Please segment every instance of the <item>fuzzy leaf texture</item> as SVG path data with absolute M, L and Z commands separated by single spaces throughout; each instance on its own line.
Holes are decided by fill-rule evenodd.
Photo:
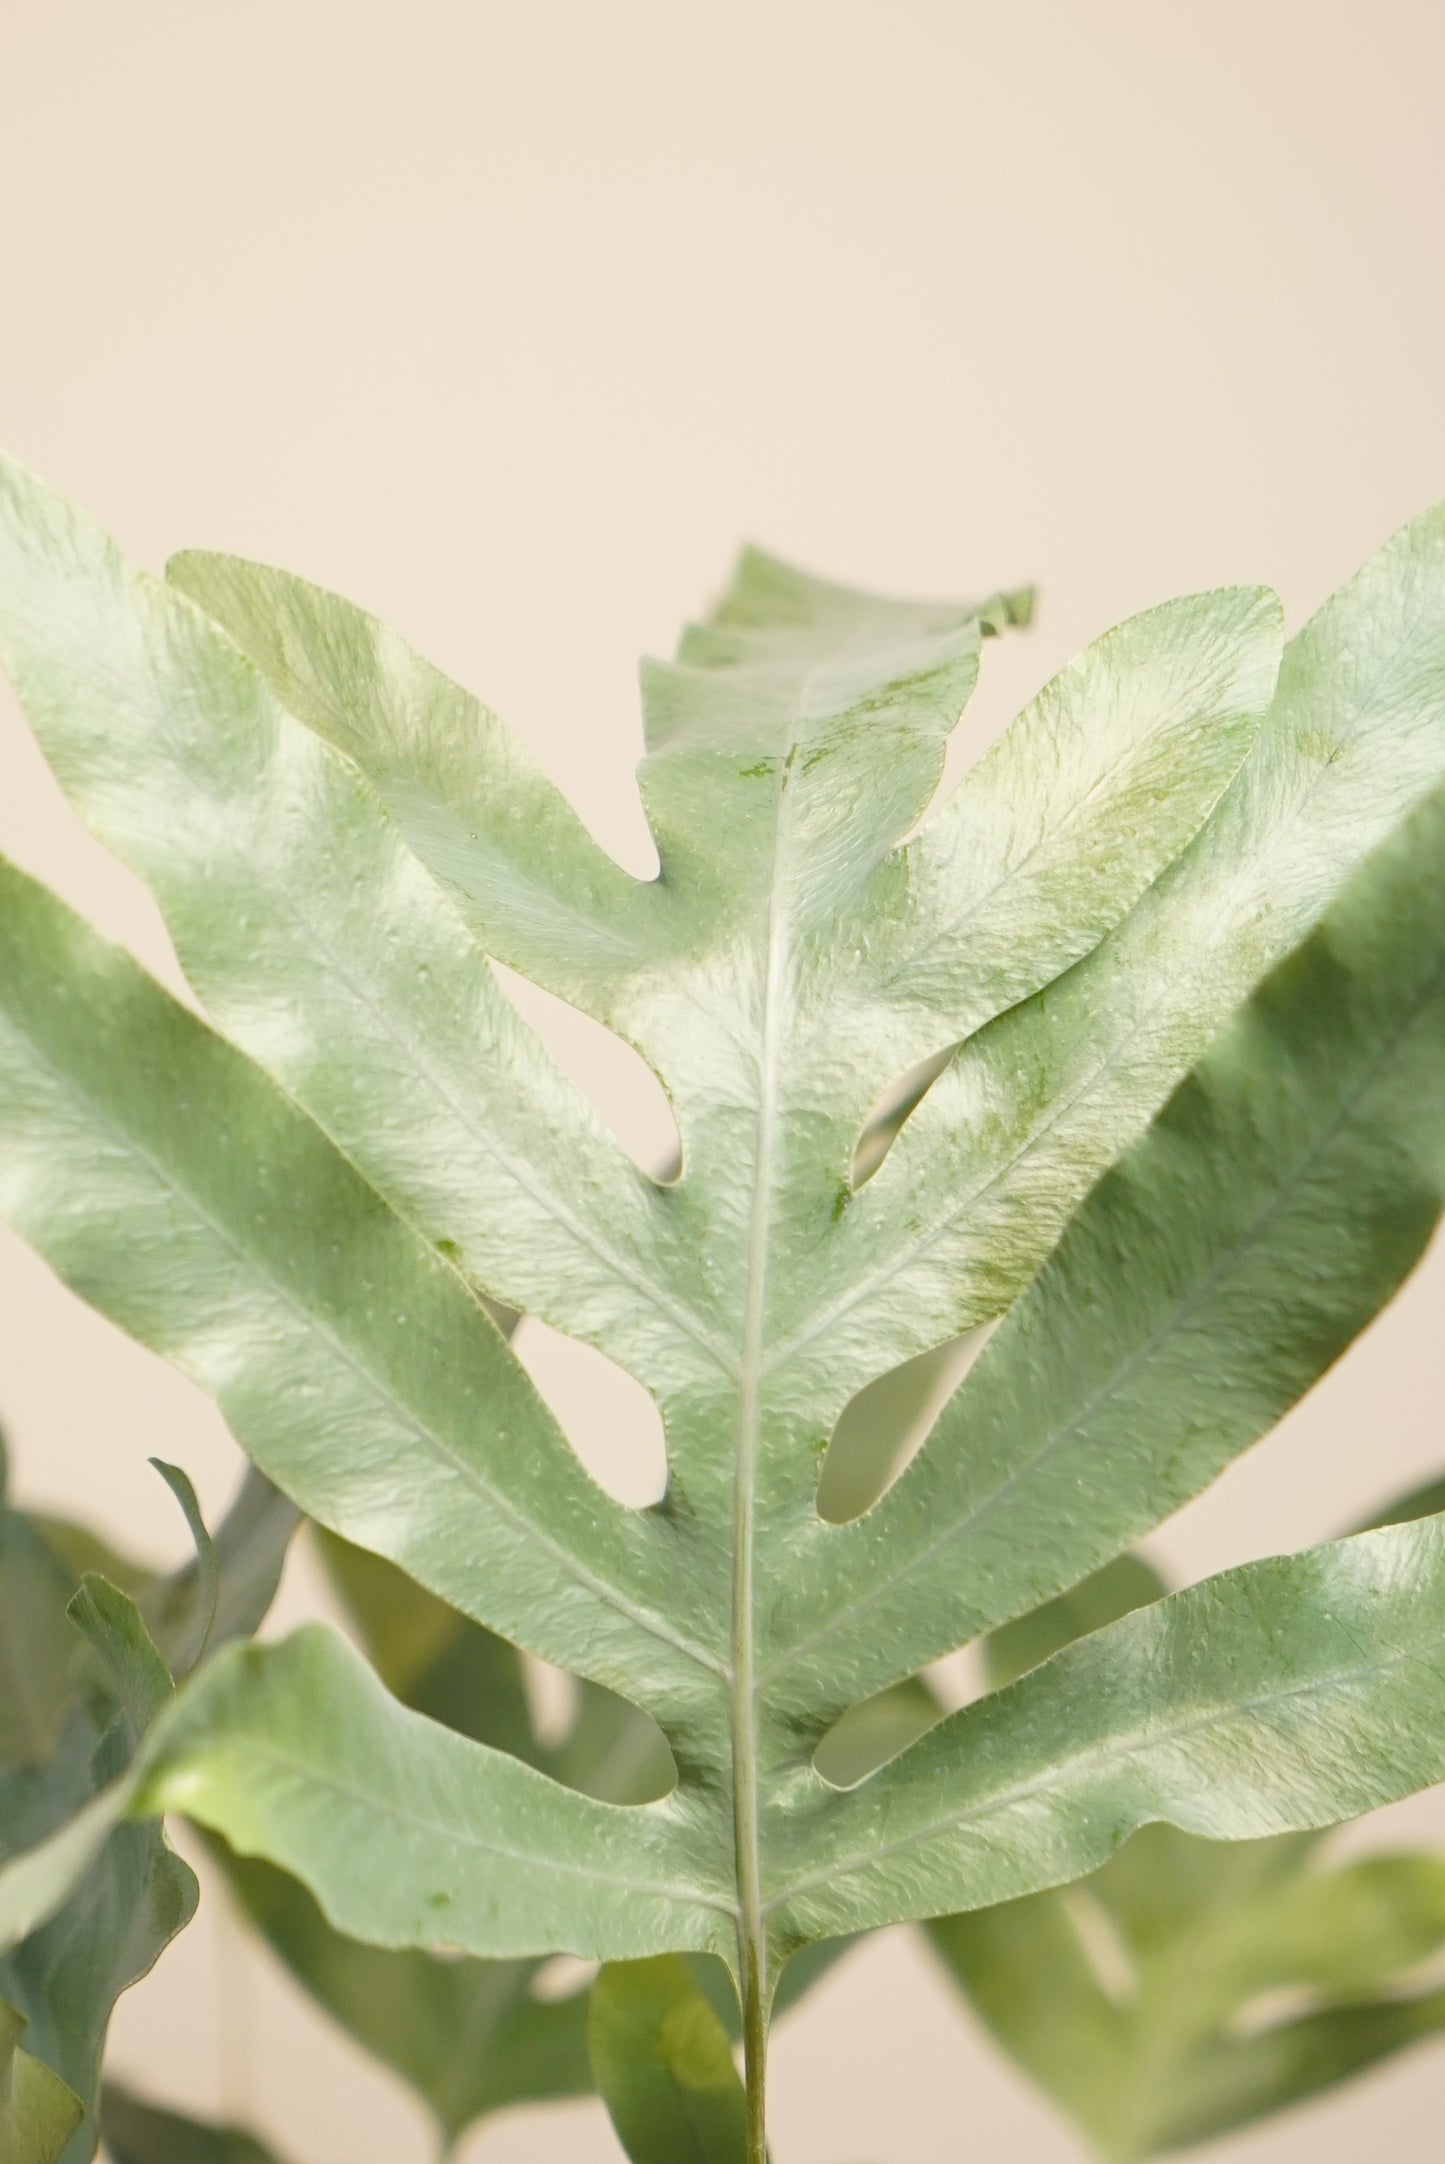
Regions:
M 1318 1826 L 1445 1773 L 1445 1526 L 1430 1520 L 1237 1571 L 1110 1625 L 840 1789 L 813 1759 L 848 1709 L 1078 1582 L 1216 1476 L 1315 1380 L 1400 1280 L 1429 1237 L 1445 1180 L 1445 514 L 1408 526 L 1283 650 L 1274 597 L 1243 587 L 1164 604 L 1109 632 L 1050 684 L 932 812 L 947 735 L 975 680 L 981 641 L 1024 607 L 881 602 L 748 555 L 714 617 L 644 675 L 643 793 L 662 868 L 639 883 L 608 860 L 497 720 L 360 611 L 279 572 L 192 555 L 158 583 L 18 467 L 0 469 L 0 648 L 47 757 L 96 834 L 152 886 L 210 1029 L 17 871 L 0 877 L 0 1206 L 70 1284 L 209 1389 L 254 1461 L 303 1509 L 485 1627 L 644 1708 L 667 1734 L 677 1785 L 652 1803 L 613 1803 L 406 1708 L 327 1630 L 221 1654 L 184 1687 L 108 1797 L 0 1877 L 0 1918 L 12 1932 L 47 1912 L 118 1815 L 179 1809 L 305 1881 L 331 1925 L 376 1943 L 508 1958 L 716 1953 L 734 1969 L 755 2057 L 783 1960 L 808 1941 L 1016 1897 L 1079 1876 L 1152 1819 L 1228 1839 Z M 662 1409 L 670 1475 L 659 1507 L 628 1510 L 590 1480 L 483 1304 L 534 1314 L 619 1361 Z M 630 1161 L 501 994 L 489 957 L 531 976 L 635 1044 L 667 1087 L 683 1139 L 680 1176 L 659 1183 Z M 896 1368 L 1006 1317 L 883 1500 L 842 1525 L 818 1511 L 820 1461 L 848 1401 Z M 870 1178 L 856 1153 L 873 1105 L 915 1069 L 933 1077 Z
M 240 1906 L 293 1976 L 359 2043 L 407 2081 L 450 2141 L 481 2115 L 515 2105 L 589 2093 L 586 1984 L 563 1995 L 540 1995 L 537 1986 L 545 1965 L 535 1960 L 489 1961 L 368 1945 L 337 1932 L 299 1881 L 259 1859 L 238 1857 L 218 1841 L 212 1849 Z M 648 1718 L 596 1685 L 581 1685 L 575 1717 L 562 1740 L 545 1744 L 536 1733 L 515 1648 L 456 1613 L 380 1559 L 324 1535 L 320 1544 L 333 1586 L 379 1675 L 397 1698 L 441 1723 L 536 1765 L 569 1785 L 612 1801 L 641 1801 L 666 1793 L 673 1775 L 666 1747 Z
M 1075 2122 L 1105 2164 L 1132 2164 L 1208 2141 L 1299 2103 L 1445 2031 L 1445 1993 L 1437 1979 L 1445 1936 L 1445 1857 L 1392 1850 L 1332 1863 L 1317 1831 L 1233 1844 L 1212 1842 L 1158 1824 L 1145 1829 L 1086 1881 L 933 1922 L 927 1928 L 940 1959 L 997 2040 Z M 1164 1583 L 1141 1557 L 1126 1554 L 1069 1594 L 995 1635 L 986 1649 L 990 1681 L 1004 1682 L 1078 1636 L 1164 1595 Z M 1405 1523 L 1440 1510 L 1441 1486 L 1437 1483 L 1398 1500 L 1378 1523 Z

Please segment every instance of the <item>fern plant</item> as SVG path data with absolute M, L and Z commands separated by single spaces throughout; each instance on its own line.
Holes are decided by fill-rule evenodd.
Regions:
M 1112 630 L 1050 684 L 930 817 L 947 735 L 974 682 L 982 640 L 1027 616 L 1023 596 L 957 606 L 883 602 L 748 555 L 714 617 L 644 675 L 643 792 L 661 872 L 638 883 L 606 857 L 496 719 L 359 610 L 275 571 L 193 554 L 151 580 L 36 480 L 0 467 L 0 647 L 43 748 L 83 817 L 153 889 L 209 1028 L 19 871 L 0 871 L 0 1207 L 77 1291 L 208 1388 L 249 1456 L 300 1509 L 478 1623 L 646 1711 L 668 1739 L 674 1777 L 652 1802 L 611 1802 L 405 1708 L 329 1629 L 224 1651 L 182 1682 L 109 1786 L 0 1873 L 0 1921 L 12 1941 L 44 1925 L 122 1821 L 176 1811 L 299 1879 L 335 1926 L 363 1941 L 516 1961 L 564 1950 L 610 1963 L 716 1955 L 735 1979 L 744 2036 L 743 2153 L 764 2159 L 766 2034 L 784 1964 L 817 1941 L 1025 1897 L 1090 1872 L 1145 1823 L 1238 1841 L 1324 1826 L 1445 1774 L 1445 1522 L 1430 1517 L 1237 1570 L 1121 1618 L 945 1720 L 851 1786 L 827 1777 L 826 1739 L 863 1704 L 1086 1578 L 1215 1477 L 1315 1380 L 1402 1280 L 1437 1220 L 1445 1167 L 1445 512 L 1409 526 L 1285 648 L 1271 595 L 1244 587 L 1165 604 Z M 627 1509 L 591 1481 L 507 1346 L 487 1302 L 535 1315 L 620 1362 L 661 1408 L 670 1473 L 656 1508 Z M 488 958 L 517 968 L 635 1044 L 667 1088 L 682 1137 L 681 1171 L 660 1183 L 630 1161 L 505 1000 Z M 819 1468 L 845 1406 L 890 1371 L 996 1322 L 991 1339 L 888 1492 L 843 1524 L 819 1513 Z M 858 1156 L 873 1107 L 906 1076 L 896 1136 L 878 1164 Z M 633 1971 L 643 2001 L 664 2003 L 676 1969 Z

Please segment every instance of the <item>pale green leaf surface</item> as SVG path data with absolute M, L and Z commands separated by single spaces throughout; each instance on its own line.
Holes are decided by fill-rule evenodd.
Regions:
M 714 623 L 689 635 L 681 663 L 647 676 L 654 755 L 643 774 L 668 874 L 653 914 L 653 950 L 634 961 L 608 1012 L 649 1052 L 678 1025 L 693 1041 L 681 1061 L 662 1057 L 676 1096 L 700 1068 L 715 1095 L 735 1062 L 737 981 L 718 976 L 710 855 L 726 833 L 730 876 L 741 892 L 771 874 L 773 814 L 765 785 L 793 746 L 789 853 L 809 858 L 815 895 L 793 874 L 787 906 L 805 919 L 830 905 L 925 805 L 938 776 L 943 737 L 974 678 L 979 612 L 886 602 L 812 580 L 752 553 Z M 924 1000 L 916 1046 L 896 1013 L 874 1015 L 869 1029 L 885 1074 L 1047 979 L 1099 938 L 1196 828 L 1248 747 L 1272 687 L 1278 652 L 1277 604 L 1254 589 L 1169 605 L 1109 635 L 1039 700 L 910 850 L 880 866 L 885 888 L 865 907 L 886 940 L 893 915 L 931 932 L 961 862 L 974 867 L 990 926 L 950 918 L 933 939 L 934 968 L 965 979 L 964 1004 L 945 1028 Z M 424 696 L 404 712 L 401 689 L 422 665 L 369 618 L 298 580 L 219 557 L 185 556 L 172 574 L 226 624 L 292 707 L 359 760 L 428 862 L 426 839 L 414 831 L 418 793 L 446 820 L 449 800 L 471 804 L 493 787 L 508 802 L 511 750 L 494 758 L 491 727 L 461 736 L 439 717 L 432 741 Z M 832 950 L 811 963 L 842 1003 L 867 1006 L 874 934 L 860 947 L 846 920 Z M 548 982 L 548 957 L 509 939 L 505 882 L 482 880 L 498 916 L 474 915 L 492 950 Z M 887 968 L 905 1002 L 920 971 L 896 955 Z M 433 681 L 438 717 L 460 695 Z M 659 910 L 698 917 L 669 933 Z M 874 771 L 866 796 L 855 770 L 861 760 Z M 526 832 L 530 815 L 518 803 L 513 823 Z M 1057 904 L 1065 887 L 1074 909 L 1061 918 Z M 880 760 L 880 734 L 893 738 L 890 759 Z M 700 1041 L 716 1028 L 713 1059 Z M 865 808 L 875 836 L 858 829 Z
M 785 1333 L 770 1359 L 832 1368 L 900 1359 L 1003 1311 L 1032 1277 L 1082 1195 L 1145 1125 L 1240 1000 L 1312 927 L 1356 867 L 1445 776 L 1445 506 L 1404 527 L 1289 643 L 1268 722 L 1235 782 L 1200 836 L 1101 945 L 1054 986 L 973 1038 L 922 1100 L 881 1169 L 847 1210 L 829 1270 L 812 1276 L 810 1311 Z
M 53 2071 L 19 2044 L 27 2026 L 24 2016 L 0 1998 L 0 2156 L 6 2164 L 58 2164 L 83 2112 L 81 2101 Z
M 367 2049 L 410 2081 L 446 2132 L 457 2134 L 477 2117 L 511 2103 L 585 2093 L 592 2085 L 586 2046 L 586 1992 L 556 2000 L 536 1996 L 537 1961 L 498 1962 L 372 1947 L 337 1932 L 299 1882 L 269 1864 L 237 1857 L 218 1842 L 214 1852 L 247 1916 L 300 1983 Z M 516 1650 L 441 1604 L 385 1562 L 323 1534 L 320 1545 L 333 1581 L 379 1675 L 402 1701 L 459 1731 L 525 1759 L 586 1794 L 625 1803 L 652 1800 L 671 1786 L 666 1747 L 646 1716 L 595 1686 L 580 1685 L 576 1719 L 560 1742 L 544 1747 L 533 1732 Z M 832 1943 L 793 1960 L 783 1973 L 776 2010 L 781 2014 L 840 1951 Z M 704 1957 L 694 1967 L 723 2021 L 737 2023 L 736 1999 L 716 1963 Z M 866 1723 L 865 1771 L 925 1725 L 896 1719 L 882 1749 L 876 1747 L 877 1717 Z M 857 1735 L 836 1747 L 857 1749 Z
M 1426 801 L 1359 872 L 1313 934 L 1263 985 L 1217 1038 L 1147 1131 L 1083 1204 L 1040 1277 L 992 1337 L 909 1468 L 872 1513 L 824 1540 L 816 1569 L 800 1571 L 785 1603 L 799 1616 L 797 1649 L 774 1665 L 779 1685 L 816 1706 L 830 1676 L 870 1692 L 1066 1588 L 1200 1490 L 1287 1411 L 1378 1311 L 1422 1254 L 1445 1198 L 1445 792 Z
M 984 1643 L 984 1664 L 989 1685 L 993 1690 L 1010 1683 L 1065 1646 L 1163 1596 L 1168 1589 L 1155 1568 L 1136 1553 L 1124 1553 L 1057 1597 L 997 1628 Z
M 301 1100 L 374 1184 L 433 1241 L 446 1243 L 489 1292 L 611 1350 L 650 1383 L 677 1388 L 693 1367 L 714 1375 L 720 1357 L 699 1314 L 686 1256 L 666 1243 L 667 1218 L 654 1191 L 515 1013 L 478 948 L 348 760 L 286 711 L 228 638 L 180 593 L 130 567 L 105 535 L 13 463 L 0 460 L 0 650 L 41 744 L 66 791 L 101 838 L 154 888 L 186 973 L 217 1023 Z
M 143 1804 L 181 1810 L 219 1832 L 240 1853 L 265 1855 L 305 1880 L 339 1928 L 384 1945 L 452 1946 L 476 1954 L 515 1956 L 562 1950 L 595 1957 L 620 1944 L 638 1954 L 677 1944 L 713 1951 L 731 1921 L 731 1890 L 693 1809 L 673 1800 L 626 1808 L 583 1797 L 521 1762 L 444 1729 L 398 1705 L 333 1633 L 313 1626 L 274 1648 L 240 1648 L 218 1657 L 180 1698 L 147 1754 Z
M 1131 619 L 1100 639 L 1051 682 L 964 778 L 946 806 L 879 873 L 839 937 L 858 940 L 870 1001 L 908 1013 L 912 1038 L 896 1040 L 913 1060 L 963 1037 L 1063 972 L 1121 920 L 1156 876 L 1189 842 L 1249 751 L 1276 685 L 1282 635 L 1279 602 L 1264 589 L 1243 588 L 1171 602 Z
M 460 1613 L 385 1560 L 317 1528 L 311 1536 L 346 1621 L 382 1682 L 400 1702 L 458 1732 L 538 1766 L 542 1761 L 516 1647 Z
M 848 609 L 813 620 L 806 592 L 793 621 L 733 627 L 736 594 L 722 605 L 723 629 L 691 636 L 680 664 L 650 668 L 643 679 L 650 747 L 640 775 L 668 886 L 703 899 L 692 953 L 664 956 L 620 995 L 614 1020 L 663 1073 L 683 1128 L 685 1169 L 676 1200 L 721 1294 L 747 1256 L 750 1218 L 719 1211 L 719 1192 L 745 1200 L 760 1177 L 768 1184 L 769 1346 L 763 1357 L 780 1419 L 810 1397 L 832 1408 L 891 1361 L 886 1347 L 870 1369 L 850 1371 L 846 1362 L 785 1372 L 791 1313 L 826 1290 L 848 1206 L 855 1146 L 870 1106 L 899 1070 L 948 1043 L 954 1024 L 872 996 L 873 947 L 886 943 L 908 881 L 898 839 L 926 808 L 939 777 L 945 731 L 974 678 L 977 616 L 851 597 Z M 1173 618 L 1178 673 L 1188 680 L 1196 645 L 1210 652 L 1195 689 L 1190 750 L 1175 739 L 1175 810 L 1157 823 L 1134 813 L 1133 860 L 1157 871 L 1199 825 L 1256 728 L 1273 682 L 1278 632 L 1272 608 L 1233 592 L 1187 604 Z M 1031 954 L 1029 925 L 1017 921 L 1007 986 L 985 953 L 970 975 L 970 942 L 950 925 L 946 941 L 971 989 L 957 993 L 975 1020 L 1054 974 L 1129 908 L 1131 875 L 1116 863 L 1118 895 L 1106 910 L 1093 858 L 1093 823 L 1074 820 L 1077 884 L 1096 893 L 1067 956 L 1050 943 Z M 1049 751 L 1062 754 L 1119 715 L 1119 736 L 1170 733 L 1155 655 L 1122 639 L 1081 672 L 1076 695 L 1056 717 Z M 1054 800 L 1042 736 L 1026 715 L 990 756 L 1016 777 L 1018 827 L 1046 833 L 1082 807 L 1061 781 Z M 674 1417 L 676 1460 L 693 1476 L 685 1419 Z M 770 567 L 790 596 L 792 574 Z
M 305 1881 L 337 1928 L 383 1946 L 445 1947 L 506 1958 L 563 1950 L 593 1958 L 621 1946 L 628 1957 L 674 1946 L 716 1952 L 729 1942 L 731 1891 L 696 1807 L 673 1799 L 627 1808 L 585 1798 L 519 1761 L 460 1736 L 400 1706 L 334 1631 L 315 1624 L 273 1647 L 230 1647 L 194 1675 L 152 1731 L 136 1767 L 61 1832 L 0 1870 L 0 1945 L 49 1914 L 80 1876 L 107 1829 L 132 1812 L 180 1811 L 217 1832 L 242 1855 L 263 1855 Z
M 604 1966 L 591 1992 L 589 2036 L 593 2075 L 631 2164 L 748 2164 L 745 2100 L 725 2031 L 682 1960 L 664 1955 L 650 1960 Z
M 700 1649 L 666 1616 L 698 1608 L 677 1586 L 669 1602 L 659 1526 L 612 1503 L 586 1474 L 492 1324 L 455 1272 L 385 1206 L 314 1126 L 254 1068 L 24 876 L 0 866 L 0 1207 L 83 1296 L 210 1389 L 248 1452 L 304 1509 L 342 1533 L 382 1548 L 442 1594 L 558 1662 L 669 1701 L 696 1694 Z
M 767 1903 L 781 1937 L 802 1940 L 1002 1901 L 1088 1872 L 1140 1826 L 1159 1819 L 1219 1841 L 1332 1824 L 1445 1776 L 1445 1521 L 1437 1517 L 1235 1570 L 1140 1610 L 1058 1654 L 1010 1686 L 948 1718 L 870 1780 L 840 1796 L 820 1794 L 777 1827 Z
M 1124 2164 L 1207 2139 L 1280 2111 L 1445 2026 L 1445 1998 L 1428 1980 L 1445 1938 L 1445 1858 L 1388 1854 L 1321 1869 L 1318 1832 L 1218 1844 L 1157 1823 L 1145 1828 L 1087 1880 L 929 1923 L 928 1935 L 945 1966 L 1003 2047 L 1086 2130 L 1098 2155 Z M 1164 1594 L 1158 1574 L 1128 1553 L 1066 1595 L 995 1633 L 985 1647 L 990 1678 L 1004 1683 L 1066 1643 Z M 1406 1523 L 1426 1513 L 1438 1483 L 1400 1499 L 1376 1523 Z
M 415 855 L 453 896 L 489 950 L 583 1007 L 596 1007 L 615 977 L 650 960 L 659 932 L 658 898 L 648 885 L 632 880 L 591 840 L 568 802 L 493 713 L 424 660 L 391 629 L 340 597 L 282 571 L 216 553 L 188 551 L 170 559 L 166 577 L 220 624 L 272 686 L 289 711 L 341 750 L 364 772 Z
M 537 1734 L 516 1647 L 444 1604 L 386 1561 L 318 1529 L 316 1539 L 329 1577 L 367 1657 L 391 1693 L 416 1712 L 539 1768 L 564 1784 L 603 1801 L 629 1803 L 658 1800 L 675 1785 L 676 1770 L 659 1726 L 636 1706 L 600 1686 L 575 1678 L 568 1679 L 574 1702 L 564 1733 L 545 1743 Z
M 449 2137 L 457 2135 L 476 2118 L 510 2104 L 586 2093 L 592 2086 L 586 2046 L 586 1990 L 558 1999 L 538 1997 L 533 1987 L 542 1965 L 535 1960 L 491 1961 L 369 1946 L 334 1929 L 300 1882 L 271 1865 L 236 1856 L 219 1841 L 213 1848 L 235 1897 L 289 1971 L 357 2041 L 410 2082 Z M 517 1650 L 441 1603 L 386 1562 L 323 1533 L 319 1544 L 333 1584 L 380 1677 L 402 1702 L 456 1730 L 543 1768 L 570 1786 L 612 1802 L 647 1802 L 665 1793 L 675 1778 L 665 1745 L 647 1716 L 594 1685 L 579 1684 L 577 1715 L 567 1735 L 549 1748 L 534 1735 Z

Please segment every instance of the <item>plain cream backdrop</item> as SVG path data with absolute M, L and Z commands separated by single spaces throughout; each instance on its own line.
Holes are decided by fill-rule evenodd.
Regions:
M 983 6 L 938 0 L 470 0 L 12 0 L 0 13 L 0 440 L 95 512 L 152 565 L 186 542 L 279 560 L 371 604 L 508 715 L 623 859 L 648 864 L 629 772 L 639 747 L 633 667 L 707 597 L 744 533 L 846 579 L 956 592 L 1036 576 L 1044 594 L 1037 631 L 994 655 L 967 732 L 974 748 L 1084 639 L 1141 604 L 1222 580 L 1272 580 L 1297 620 L 1402 519 L 1445 490 L 1445 12 L 1436 0 Z M 895 1934 L 844 1964 L 778 2043 L 776 2145 L 784 2164 L 1064 2164 L 1076 2148 L 959 2016 L 913 1943 Z M 246 2110 L 302 2164 L 399 2164 L 428 2154 L 419 2118 L 392 2082 L 364 2068 L 235 1936 L 216 1904 L 120 2013 L 119 2062 L 200 2109 Z M 192 1468 L 213 1508 L 235 1478 L 235 1450 L 199 1396 L 80 1307 L 10 1239 L 0 1245 L 0 1403 L 23 1497 L 90 1510 L 158 1554 L 180 1552 L 175 1518 L 143 1460 L 155 1450 Z M 1159 1536 L 1157 1552 L 1191 1573 L 1331 1532 L 1369 1501 L 1442 1462 L 1440 1256 L 1277 1438 Z M 46 875 L 165 974 L 173 969 L 152 908 L 68 815 L 5 696 L 0 708 L 0 846 Z M 1437 2156 L 1445 2048 L 1229 2149 L 1241 2164 Z M 586 1449 L 621 1467 L 633 1407 L 589 1362 L 552 1343 L 533 1357 Z M 464 2151 L 495 2164 L 617 2157 L 598 2107 L 496 2124 Z M 640 1154 L 657 1149 L 662 1123 L 630 1063 L 550 1011 L 543 1021 Z M 1407 1806 L 1370 1837 L 1445 1830 L 1439 1796 Z M 288 1617 L 315 1598 L 302 1568 L 286 1586 Z

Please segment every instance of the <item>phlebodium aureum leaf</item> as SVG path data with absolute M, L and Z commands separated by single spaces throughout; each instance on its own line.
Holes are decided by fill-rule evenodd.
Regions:
M 588 2000 L 585 1975 L 563 1991 L 550 1990 L 544 1961 L 461 1958 L 412 1946 L 387 1949 L 349 1938 L 334 1927 L 299 1880 L 256 1857 L 238 1857 L 218 1841 L 212 1848 L 243 1911 L 293 1975 L 335 2020 L 411 2085 L 449 2141 L 482 2115 L 510 2106 L 589 2093 L 593 2085 L 587 2046 Z M 674 1779 L 669 1754 L 654 1724 L 634 1707 L 595 1685 L 582 1685 L 568 1730 L 554 1742 L 539 1738 L 515 1648 L 440 1602 L 379 1558 L 323 1534 L 320 1546 L 344 1610 L 384 1683 L 401 1701 L 455 1730 L 526 1760 L 574 1788 L 613 1801 L 638 1801 L 664 1794 Z
M 1086 1873 L 1146 1821 L 1237 1839 L 1322 1824 L 1445 1773 L 1445 1527 L 1427 1521 L 1239 1571 L 1127 1617 L 933 1730 L 849 1788 L 814 1753 L 848 1710 L 1083 1579 L 1222 1471 L 1322 1372 L 1410 1268 L 1437 1217 L 1445 1171 L 1445 515 L 1409 526 L 1284 649 L 1273 597 L 1242 587 L 1168 603 L 1118 627 L 1067 668 L 930 812 L 983 641 L 1024 605 L 884 603 L 749 555 L 714 617 L 646 675 L 642 791 L 662 870 L 637 883 L 608 860 L 497 720 L 355 608 L 279 573 L 199 555 L 150 580 L 27 474 L 0 472 L 0 649 L 59 780 L 100 837 L 153 887 L 209 1028 L 15 871 L 0 892 L 0 1206 L 78 1291 L 209 1389 L 255 1463 L 326 1528 L 395 1565 L 476 1623 L 644 1709 L 666 1733 L 677 1781 L 653 1801 L 620 1804 L 405 1707 L 328 1631 L 221 1654 L 184 1687 L 97 1815 L 15 1862 L 0 1887 L 12 1928 L 55 1901 L 108 1815 L 179 1809 L 304 1881 L 330 1924 L 376 1944 L 526 1961 L 559 1949 L 614 1962 L 694 1951 L 729 1963 L 745 2009 L 750 2157 L 761 2158 L 763 2036 L 783 1960 L 808 1941 L 1024 1895 Z M 662 1504 L 631 1511 L 593 1483 L 510 1351 L 486 1301 L 536 1316 L 618 1360 L 662 1409 L 670 1472 Z M 683 1141 L 681 1174 L 659 1183 L 628 1159 L 501 994 L 492 958 L 561 994 L 636 1045 L 668 1089 Z M 870 1383 L 1004 1317 L 909 1465 L 879 1502 L 836 1524 L 818 1510 L 819 1465 L 844 1408 Z M 932 1077 L 880 1162 L 856 1154 L 871 1109 L 911 1070 Z
M 1253 1841 L 1220 1844 L 1159 1823 L 1145 1828 L 1088 1880 L 931 1922 L 927 1930 L 939 1957 L 997 2040 L 1076 2123 L 1099 2158 L 1128 2164 L 1193 2146 L 1290 2107 L 1445 2029 L 1445 1994 L 1438 1977 L 1445 1943 L 1445 1858 L 1393 1850 L 1334 1862 L 1319 1832 L 1289 1833 Z M 1001 1683 L 1085 1632 L 1164 1595 L 1165 1585 L 1141 1558 L 1126 1554 L 1060 1599 L 995 1635 L 987 1647 L 989 1678 Z M 1381 1522 L 1401 1523 L 1439 1509 L 1439 1484 L 1401 1500 Z

